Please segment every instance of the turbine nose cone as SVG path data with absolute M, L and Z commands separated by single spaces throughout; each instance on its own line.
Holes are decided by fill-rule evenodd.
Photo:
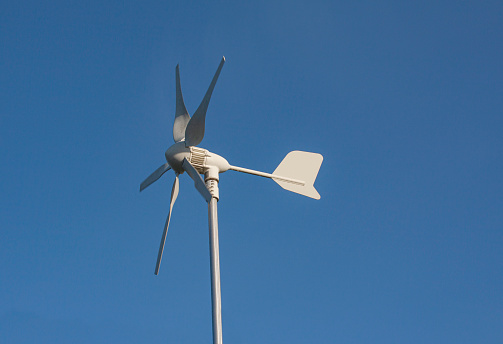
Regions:
M 174 171 L 178 173 L 183 173 L 183 169 L 182 165 L 184 158 L 189 159 L 190 155 L 190 149 L 186 147 L 184 141 L 175 144 L 168 148 L 165 153 L 165 157 L 167 161 Z

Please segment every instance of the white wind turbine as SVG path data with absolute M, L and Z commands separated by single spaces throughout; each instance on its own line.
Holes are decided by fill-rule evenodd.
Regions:
M 210 247 L 212 304 L 213 334 L 213 344 L 222 344 L 222 329 L 219 254 L 218 235 L 217 202 L 219 198 L 218 184 L 219 180 L 219 174 L 231 170 L 264 177 L 271 178 L 283 188 L 296 193 L 316 199 L 321 198 L 313 185 L 324 157 L 319 154 L 300 151 L 293 151 L 288 154 L 272 174 L 257 171 L 230 165 L 224 158 L 203 148 L 196 147 L 204 137 L 206 113 L 213 90 L 225 61 L 223 56 L 211 83 L 201 103 L 191 118 L 185 106 L 180 86 L 179 65 L 176 66 L 176 108 L 173 134 L 174 144 L 166 150 L 165 155 L 167 162 L 161 166 L 140 184 L 140 192 L 157 180 L 169 169 L 173 169 L 175 173 L 175 179 L 172 189 L 170 207 L 161 240 L 154 274 L 158 274 L 173 207 L 179 192 L 179 175 L 185 172 L 193 179 L 196 188 L 208 204 Z M 204 180 L 199 174 L 204 174 Z

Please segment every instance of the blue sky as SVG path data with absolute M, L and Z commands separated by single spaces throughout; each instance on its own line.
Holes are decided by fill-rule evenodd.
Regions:
M 173 179 L 171 172 L 140 194 L 139 183 L 164 161 L 164 151 L 171 145 L 175 103 L 175 65 L 180 62 L 182 88 L 188 110 L 192 115 L 202 98 L 223 54 L 226 60 L 207 113 L 206 135 L 200 146 L 223 156 L 232 164 L 271 173 L 289 150 L 320 152 L 325 158 L 315 185 L 321 195 L 320 202 L 285 191 L 269 180 L 229 171 L 221 176 L 219 209 L 224 343 L 501 343 L 503 339 L 503 116 L 503 5 L 498 1 L 348 2 L 344 1 L 258 1 L 251 2 L 227 1 L 114 1 L 3 2 L 0 6 L 0 150 L 2 165 L 0 183 L 0 341 L 4 343 L 190 343 L 211 341 L 210 273 L 206 205 L 187 176 L 182 175 L 159 277 L 153 273 Z

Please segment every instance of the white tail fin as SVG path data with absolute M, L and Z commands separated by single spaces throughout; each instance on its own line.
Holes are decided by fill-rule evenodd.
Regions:
M 321 154 L 299 151 L 292 151 L 286 155 L 286 156 L 273 173 L 272 179 L 284 189 L 309 197 L 316 199 L 320 199 L 320 195 L 314 187 L 314 183 L 323 160 L 323 156 Z M 274 177 L 275 175 L 279 177 L 286 177 L 291 179 L 303 181 L 304 185 L 287 181 Z

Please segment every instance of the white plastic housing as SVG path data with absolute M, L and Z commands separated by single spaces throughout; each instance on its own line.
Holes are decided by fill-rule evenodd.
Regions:
M 178 173 L 183 173 L 184 171 L 182 164 L 184 159 L 187 159 L 194 167 L 198 173 L 203 174 L 209 169 L 217 169 L 219 173 L 227 171 L 230 167 L 230 165 L 225 158 L 222 157 L 205 149 L 193 146 L 189 147 L 185 147 L 184 141 L 173 144 L 165 153 L 166 159 L 170 166 Z

